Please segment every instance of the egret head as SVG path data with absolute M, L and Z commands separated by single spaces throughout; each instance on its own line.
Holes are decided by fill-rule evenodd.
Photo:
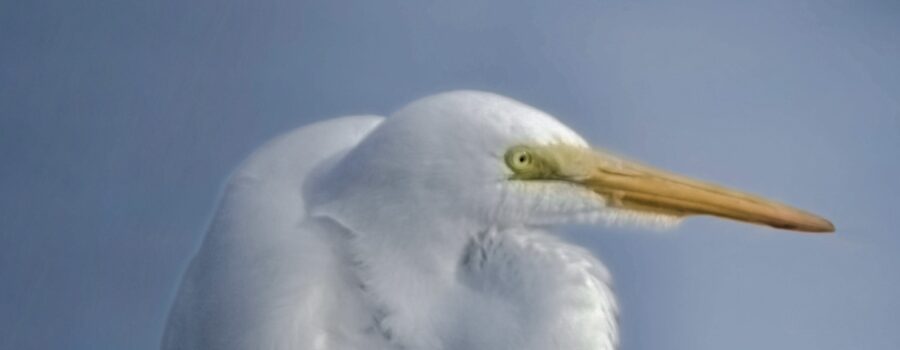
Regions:
M 755 196 L 683 177 L 623 159 L 590 147 L 579 135 L 547 114 L 511 99 L 485 92 L 457 91 L 432 96 L 413 102 L 390 117 L 322 176 L 310 192 L 314 209 L 357 229 L 444 225 L 449 227 L 538 225 L 563 222 L 604 220 L 670 224 L 687 215 L 708 215 L 791 230 L 815 232 L 833 232 L 831 223 L 815 215 Z

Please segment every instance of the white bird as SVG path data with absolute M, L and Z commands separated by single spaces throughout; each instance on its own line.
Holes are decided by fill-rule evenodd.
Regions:
M 584 139 L 549 115 L 512 99 L 484 92 L 458 91 L 435 95 L 411 103 L 388 118 L 361 116 L 339 118 L 304 127 L 277 138 L 250 156 L 232 176 L 203 243 L 184 276 L 163 337 L 163 349 L 404 349 L 408 350 L 505 349 L 613 349 L 617 347 L 616 304 L 606 268 L 588 251 L 560 240 L 543 229 L 549 225 L 573 221 L 592 222 L 622 221 L 669 227 L 685 215 L 704 214 L 799 231 L 830 232 L 834 228 L 826 219 L 768 200 L 667 173 L 590 148 Z

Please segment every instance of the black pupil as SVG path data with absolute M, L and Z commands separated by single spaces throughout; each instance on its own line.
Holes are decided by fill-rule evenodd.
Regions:
M 523 154 L 521 154 L 518 159 L 520 163 L 526 163 L 526 162 L 528 159 L 527 155 Z

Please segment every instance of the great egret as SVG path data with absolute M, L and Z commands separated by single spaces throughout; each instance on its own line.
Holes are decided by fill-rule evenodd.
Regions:
M 549 115 L 512 99 L 484 92 L 458 91 L 435 95 L 414 102 L 387 118 L 372 116 L 345 117 L 306 126 L 274 140 L 250 156 L 232 176 L 205 239 L 187 271 L 170 314 L 163 342 L 163 349 L 610 349 L 617 347 L 616 305 L 605 267 L 586 250 L 562 241 L 542 229 L 547 225 L 572 221 L 623 221 L 667 227 L 686 215 L 709 215 L 797 231 L 832 232 L 832 223 L 815 215 L 768 200 L 668 173 L 590 148 L 581 137 Z

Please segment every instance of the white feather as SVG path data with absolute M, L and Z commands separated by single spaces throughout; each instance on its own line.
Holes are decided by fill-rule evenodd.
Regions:
M 304 127 L 275 140 L 252 155 L 232 177 L 203 244 L 186 273 L 171 312 L 163 342 L 163 349 L 570 349 L 614 349 L 617 343 L 616 307 L 606 269 L 585 250 L 562 241 L 535 227 L 544 224 L 583 220 L 670 222 L 665 217 L 637 218 L 606 208 L 601 197 L 557 182 L 523 183 L 508 181 L 510 173 L 503 162 L 503 152 L 511 145 L 526 143 L 586 147 L 587 142 L 549 115 L 510 99 L 482 92 L 461 91 L 424 98 L 402 109 L 386 120 L 379 117 L 346 117 Z

